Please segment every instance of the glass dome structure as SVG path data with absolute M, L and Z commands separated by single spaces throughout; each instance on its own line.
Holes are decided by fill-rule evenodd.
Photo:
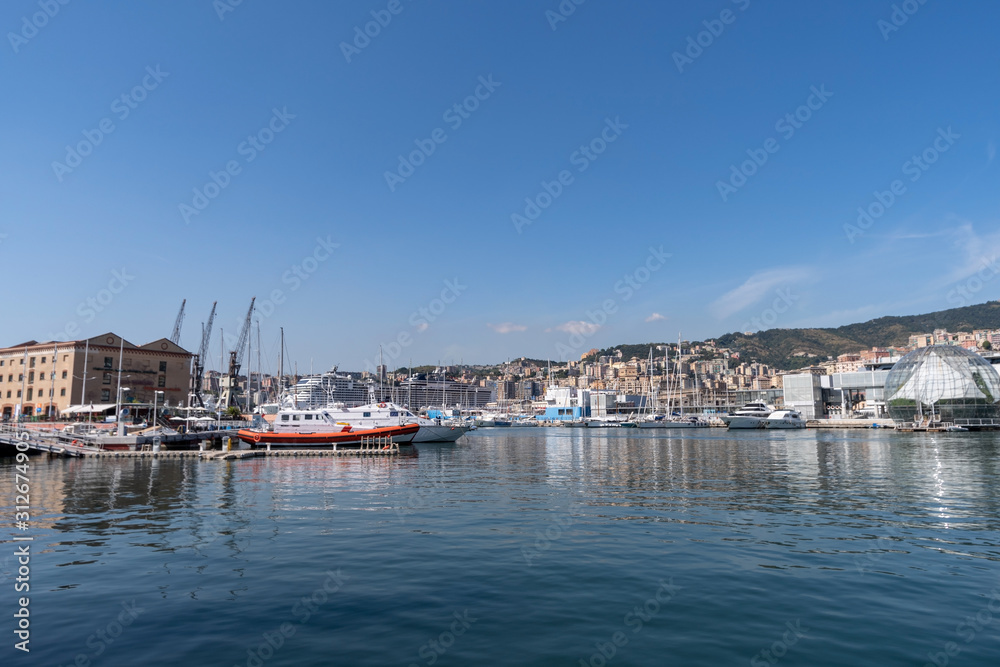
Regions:
M 917 421 L 929 417 L 937 421 L 948 422 L 965 419 L 1000 418 L 1000 374 L 980 355 L 958 346 L 937 345 L 917 349 L 907 354 L 895 364 L 886 377 L 884 395 L 890 418 L 897 422 Z

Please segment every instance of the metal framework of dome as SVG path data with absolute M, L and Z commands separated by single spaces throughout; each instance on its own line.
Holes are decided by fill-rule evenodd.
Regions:
M 940 345 L 920 348 L 909 353 L 893 366 L 885 381 L 885 398 L 890 417 L 897 422 L 915 421 L 927 417 L 945 422 L 968 419 L 995 419 L 1000 417 L 1000 374 L 982 356 L 961 347 Z

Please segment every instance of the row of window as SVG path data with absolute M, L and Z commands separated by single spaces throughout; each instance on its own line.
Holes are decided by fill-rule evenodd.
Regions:
M 27 392 L 26 400 L 33 400 L 33 389 L 28 387 Z M 43 398 L 44 394 L 44 390 L 39 390 L 36 398 Z M 60 397 L 66 397 L 66 389 L 60 389 Z M 12 398 L 12 390 L 8 390 L 6 393 L 6 398 Z M 21 398 L 22 394 L 21 390 L 17 390 L 16 394 L 16 398 Z M 53 398 L 53 390 L 49 389 L 48 397 Z
M 28 382 L 30 383 L 35 381 L 35 376 L 34 371 L 30 371 L 28 375 Z M 47 378 L 45 372 L 40 372 L 38 377 L 39 381 L 43 381 Z M 61 374 L 61 379 L 68 379 L 68 372 L 64 370 Z M 13 382 L 13 374 L 8 374 L 7 379 L 8 382 Z M 18 382 L 23 381 L 23 374 L 18 374 Z M 4 382 L 4 377 L 0 373 L 0 383 Z M 49 379 L 51 380 L 53 374 L 50 374 Z
M 104 357 L 104 369 L 114 369 L 114 357 Z M 159 372 L 163 373 L 167 371 L 167 361 L 159 361 Z M 34 368 L 36 364 L 36 357 L 29 357 L 29 367 Z M 45 365 L 48 359 L 47 357 L 40 357 L 41 365 Z M 0 368 L 5 365 L 6 360 L 0 360 Z M 68 355 L 64 355 L 63 360 L 64 362 L 68 361 Z M 20 365 L 24 365 L 23 357 L 20 361 Z M 11 366 L 14 366 L 14 360 L 11 360 Z M 66 371 L 63 371 L 63 377 L 65 377 Z

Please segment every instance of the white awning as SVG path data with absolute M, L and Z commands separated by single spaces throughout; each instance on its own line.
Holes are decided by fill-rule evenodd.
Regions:
M 85 413 L 102 412 L 114 408 L 116 404 L 89 404 L 85 405 L 70 406 L 69 408 L 60 411 L 61 414 L 70 414 Z

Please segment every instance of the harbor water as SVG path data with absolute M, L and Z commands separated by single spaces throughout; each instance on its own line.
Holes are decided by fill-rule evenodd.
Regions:
M 1000 665 L 1000 437 L 990 433 L 903 434 L 886 431 L 769 431 L 497 428 L 474 431 L 454 445 L 420 445 L 418 456 L 371 459 L 270 457 L 235 461 L 184 459 L 31 459 L 31 654 L 13 650 L 15 544 L 5 535 L 0 558 L 4 580 L 4 665 L 299 665 L 553 665 L 810 665 Z M 14 518 L 14 460 L 0 462 L 3 515 Z

